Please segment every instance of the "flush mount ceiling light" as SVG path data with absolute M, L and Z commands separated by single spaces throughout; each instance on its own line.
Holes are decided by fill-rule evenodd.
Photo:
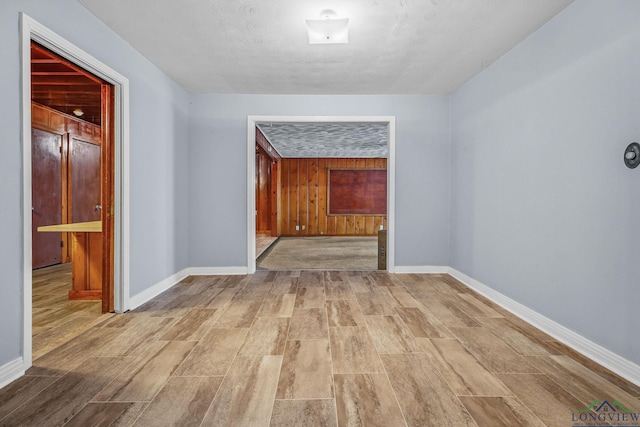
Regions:
M 73 110 L 73 114 L 79 117 L 83 116 L 84 114 L 83 110 L 81 108 L 77 108 Z
M 308 30 L 309 44 L 327 44 L 348 43 L 348 26 L 349 18 L 338 18 L 335 11 L 328 9 L 321 11 L 319 19 L 306 19 L 306 25 Z

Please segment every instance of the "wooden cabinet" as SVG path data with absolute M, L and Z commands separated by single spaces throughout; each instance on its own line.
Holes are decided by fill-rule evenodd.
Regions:
M 102 263 L 103 259 L 102 238 L 102 225 L 101 221 L 86 222 L 45 226 L 38 227 L 38 232 L 44 234 L 57 234 L 62 232 L 71 234 L 72 249 L 72 288 L 69 292 L 69 299 L 76 300 L 102 300 Z
M 34 269 L 58 264 L 66 260 L 63 258 L 64 244 L 61 233 L 38 233 L 36 228 L 45 225 L 62 223 L 62 204 L 63 196 L 62 191 L 63 187 L 62 176 L 62 135 L 38 129 L 32 129 L 32 249 L 32 265 Z
M 73 249 L 72 236 L 68 233 L 39 233 L 36 228 L 47 225 L 95 221 L 101 220 L 101 191 L 100 187 L 101 147 L 100 126 L 85 122 L 32 102 L 32 236 L 32 267 L 38 268 L 71 261 Z
M 102 300 L 102 232 L 71 232 L 73 258 L 72 261 L 72 290 L 69 291 L 69 299 L 74 300 Z

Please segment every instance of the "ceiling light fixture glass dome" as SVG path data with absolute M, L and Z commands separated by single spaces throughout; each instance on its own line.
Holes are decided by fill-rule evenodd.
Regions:
M 348 43 L 348 28 L 349 18 L 338 18 L 337 14 L 334 10 L 326 9 L 321 12 L 319 19 L 306 19 L 306 25 L 308 30 L 309 44 L 329 44 Z

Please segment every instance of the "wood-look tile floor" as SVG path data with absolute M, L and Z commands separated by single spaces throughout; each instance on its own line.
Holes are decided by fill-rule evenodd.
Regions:
M 572 426 L 572 412 L 585 408 L 595 400 L 617 400 L 632 409 L 640 409 L 640 388 L 579 355 L 475 293 L 448 275 L 392 275 L 379 272 L 261 271 L 251 276 L 190 277 L 133 312 L 110 318 L 34 361 L 26 375 L 0 390 L 0 425 L 133 426 L 207 426 L 211 425 L 242 426 Z
M 111 314 L 102 314 L 101 301 L 95 301 L 69 300 L 68 293 L 72 286 L 72 276 L 71 263 L 65 263 L 34 270 L 32 274 L 32 346 L 33 358 L 35 359 L 111 316 Z

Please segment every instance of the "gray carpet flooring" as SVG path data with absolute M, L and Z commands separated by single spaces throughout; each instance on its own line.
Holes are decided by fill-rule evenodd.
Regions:
M 312 269 L 333 270 L 377 270 L 377 237 L 340 237 L 327 236 L 323 237 L 282 237 L 257 260 L 257 268 L 268 270 L 308 270 Z

